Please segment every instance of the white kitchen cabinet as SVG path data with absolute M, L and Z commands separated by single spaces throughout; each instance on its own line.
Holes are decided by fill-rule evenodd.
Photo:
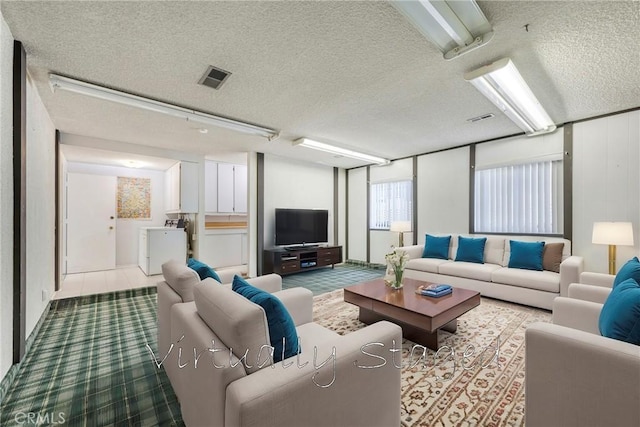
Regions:
M 154 227 L 141 227 L 139 237 L 139 251 L 138 264 L 142 271 L 147 275 L 154 275 L 163 273 L 161 267 L 163 263 L 173 259 L 184 262 L 186 262 L 186 252 L 187 248 L 186 235 L 184 229 L 176 228 Z
M 222 213 L 247 213 L 247 167 L 244 165 L 238 165 L 219 163 L 217 167 L 218 171 L 217 178 L 217 212 Z
M 184 162 L 177 163 L 165 172 L 165 209 L 167 213 L 198 213 L 198 163 Z
M 218 191 L 218 163 L 206 159 L 205 164 L 205 212 L 210 213 L 218 212 L 218 199 L 217 195 Z
M 200 250 L 199 259 L 214 268 L 234 266 L 247 264 L 248 258 L 248 241 L 246 229 L 231 229 L 229 230 L 207 230 L 201 243 Z

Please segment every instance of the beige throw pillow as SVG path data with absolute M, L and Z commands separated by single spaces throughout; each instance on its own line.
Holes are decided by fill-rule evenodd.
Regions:
M 562 255 L 564 243 L 548 243 L 544 245 L 542 265 L 544 270 L 550 271 L 554 272 L 559 273 L 560 267 L 562 260 Z

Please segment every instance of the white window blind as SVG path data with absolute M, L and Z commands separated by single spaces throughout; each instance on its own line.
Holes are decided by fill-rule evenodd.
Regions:
M 555 160 L 532 163 L 506 166 L 475 171 L 474 232 L 479 233 L 556 234 L 561 234 L 563 225 L 562 174 L 562 160 Z
M 403 181 L 387 182 L 371 184 L 370 189 L 370 229 L 388 229 L 393 221 L 411 221 L 413 200 L 412 185 L 412 180 L 405 180 Z

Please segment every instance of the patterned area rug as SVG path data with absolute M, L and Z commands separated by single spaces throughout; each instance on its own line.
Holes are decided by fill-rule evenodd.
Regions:
M 486 298 L 482 298 L 481 305 L 459 317 L 457 333 L 441 332 L 438 352 L 417 345 L 405 339 L 403 343 L 402 393 L 402 426 L 515 426 L 524 425 L 525 330 L 528 324 L 539 321 L 551 322 L 551 312 Z M 340 289 L 314 298 L 314 321 L 341 334 L 345 334 L 367 326 L 358 321 L 358 308 L 343 301 L 343 291 Z

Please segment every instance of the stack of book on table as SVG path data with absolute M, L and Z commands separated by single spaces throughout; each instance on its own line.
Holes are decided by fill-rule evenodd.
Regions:
M 450 285 L 442 284 L 429 284 L 431 285 L 420 286 L 418 289 L 418 293 L 425 296 L 434 297 L 441 297 L 452 293 L 453 289 Z

